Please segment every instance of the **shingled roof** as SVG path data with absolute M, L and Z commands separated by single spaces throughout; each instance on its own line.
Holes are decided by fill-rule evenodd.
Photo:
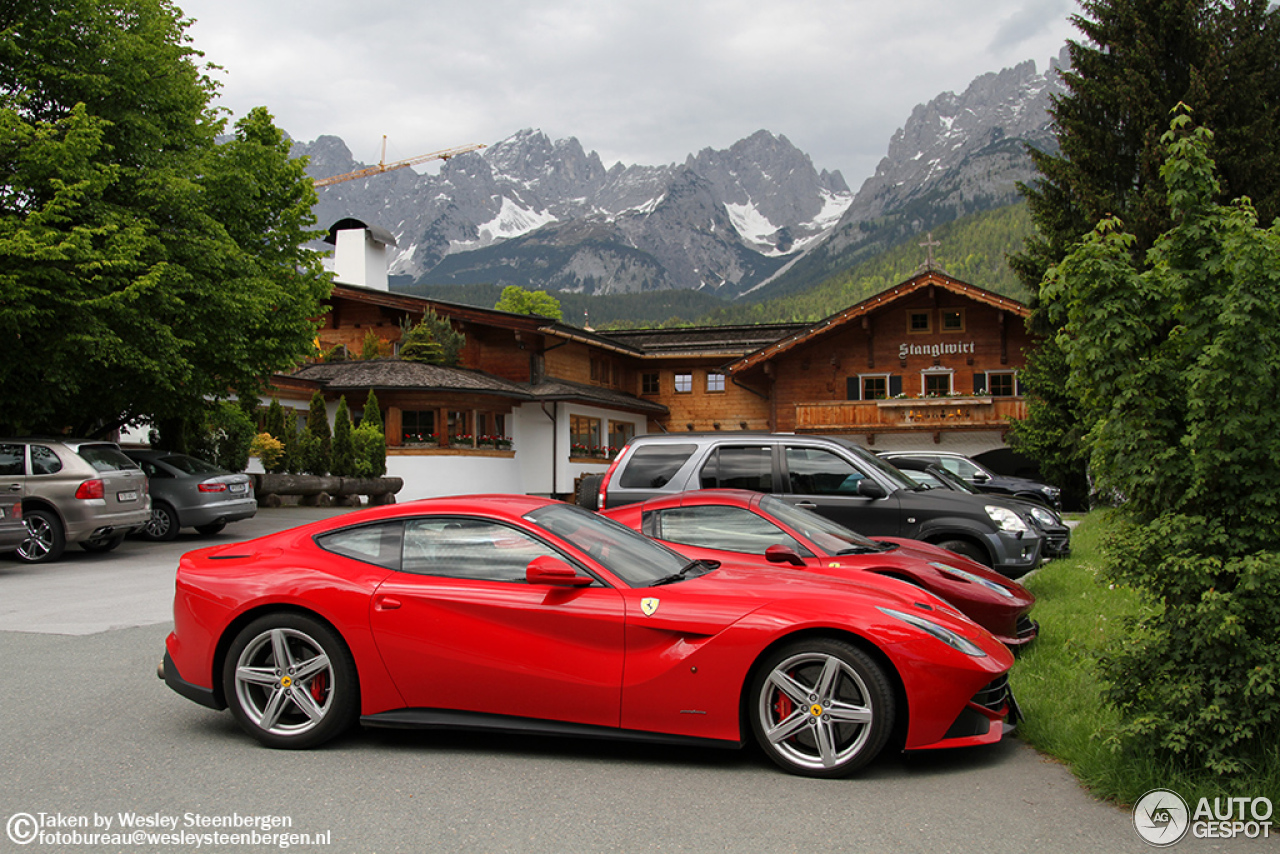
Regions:
M 666 414 L 669 410 L 665 405 L 616 390 L 554 378 L 547 378 L 529 388 L 531 395 L 540 400 L 564 400 L 656 414 Z
M 414 361 L 387 359 L 330 362 L 308 365 L 293 373 L 291 378 L 316 382 L 326 390 L 339 391 L 372 389 L 377 390 L 408 390 L 461 392 L 498 395 L 513 398 L 528 399 L 532 398 L 527 385 L 513 382 L 484 372 L 468 369 L 438 366 Z

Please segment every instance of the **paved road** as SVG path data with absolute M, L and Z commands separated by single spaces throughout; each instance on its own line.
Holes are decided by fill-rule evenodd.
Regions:
M 72 547 L 63 562 L 38 569 L 0 560 L 0 819 L 21 830 L 21 814 L 61 815 L 63 821 L 108 816 L 118 832 L 120 812 L 186 822 L 186 816 L 286 816 L 293 832 L 330 835 L 329 846 L 299 846 L 292 850 L 356 852 L 725 852 L 1083 852 L 1151 851 L 1135 834 L 1128 812 L 1091 799 L 1065 770 L 1014 739 L 989 748 L 883 758 L 852 781 L 815 781 L 784 775 L 754 751 L 726 752 L 565 740 L 390 731 L 359 732 L 316 752 L 270 752 L 240 733 L 227 713 L 210 712 L 173 694 L 154 676 L 169 622 L 173 569 L 180 553 L 211 541 L 186 535 L 172 545 L 127 542 L 112 554 L 90 555 Z M 343 511 L 281 508 L 229 527 L 212 542 L 229 542 Z M 188 851 L 195 844 L 19 845 L 0 834 L 0 851 Z M 1215 844 L 1187 839 L 1172 851 L 1276 851 L 1276 840 Z M 206 845 L 203 851 L 279 850 L 260 841 L 257 845 Z

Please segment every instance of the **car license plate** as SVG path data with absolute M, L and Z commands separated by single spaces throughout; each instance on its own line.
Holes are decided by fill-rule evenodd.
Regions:
M 229 489 L 230 487 L 230 492 L 237 493 L 242 493 L 247 491 L 248 485 L 244 483 L 231 483 Z
M 128 491 L 126 492 L 118 492 L 117 497 L 118 501 L 123 502 L 130 502 L 138 500 L 138 492 L 134 491 Z

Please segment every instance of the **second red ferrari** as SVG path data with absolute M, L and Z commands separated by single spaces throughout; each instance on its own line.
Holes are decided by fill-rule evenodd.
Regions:
M 1035 597 L 1021 585 L 965 557 L 919 541 L 891 538 L 871 540 L 819 515 L 758 492 L 732 489 L 692 491 L 603 511 L 606 515 L 693 558 L 792 566 L 819 574 L 849 578 L 867 572 L 898 578 L 926 589 L 947 601 L 1010 647 L 1024 646 L 1035 638 L 1039 627 L 1029 616 Z

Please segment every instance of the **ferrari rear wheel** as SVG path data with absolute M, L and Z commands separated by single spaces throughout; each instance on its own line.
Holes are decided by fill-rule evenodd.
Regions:
M 301 614 L 285 613 L 262 616 L 247 626 L 236 637 L 228 651 L 223 670 L 223 686 L 227 703 L 240 726 L 264 744 L 272 748 L 301 749 L 317 746 L 343 732 L 354 723 L 359 707 L 356 671 L 349 651 L 333 630 L 313 618 Z
M 861 650 L 843 641 L 821 638 L 798 641 L 773 652 L 758 671 L 750 693 L 750 718 L 755 738 L 769 758 L 785 770 L 798 775 L 830 778 L 846 776 L 866 765 L 880 752 L 892 731 L 894 719 L 894 697 L 889 681 L 881 667 Z

